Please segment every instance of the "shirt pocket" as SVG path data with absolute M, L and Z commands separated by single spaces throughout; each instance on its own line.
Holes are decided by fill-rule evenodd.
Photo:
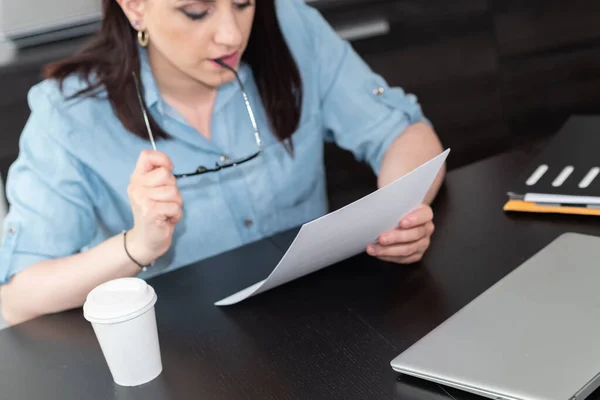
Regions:
M 323 139 L 322 124 L 316 115 L 305 120 L 291 137 L 293 145 L 293 154 L 290 154 L 283 143 L 273 143 L 265 149 L 269 166 L 269 172 L 271 177 L 274 203 L 278 209 L 292 209 L 300 206 L 312 198 L 323 175 Z

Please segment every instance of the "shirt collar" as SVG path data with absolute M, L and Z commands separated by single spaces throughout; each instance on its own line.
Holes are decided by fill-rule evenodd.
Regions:
M 163 114 L 165 106 L 148 60 L 147 49 L 138 45 L 140 57 L 140 70 L 144 102 L 149 109 L 157 105 L 159 113 Z M 219 87 L 214 108 L 215 113 L 221 110 L 229 101 L 232 97 L 237 96 L 242 101 L 241 90 L 236 80 L 233 80 L 224 84 Z M 238 75 L 245 87 L 251 75 L 251 68 L 247 63 L 242 62 L 238 71 Z
M 161 96 L 155 80 L 150 66 L 146 49 L 138 45 L 140 61 L 140 70 L 143 94 L 145 105 L 150 109 L 157 104 L 161 100 Z

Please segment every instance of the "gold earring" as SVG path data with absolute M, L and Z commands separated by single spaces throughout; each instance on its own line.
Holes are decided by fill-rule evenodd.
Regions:
M 138 41 L 140 45 L 141 46 L 146 48 L 149 42 L 149 36 L 145 30 L 141 30 L 139 31 L 138 32 Z

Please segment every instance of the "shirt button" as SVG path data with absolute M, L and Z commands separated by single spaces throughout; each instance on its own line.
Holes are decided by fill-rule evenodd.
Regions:
M 244 222 L 244 226 L 247 228 L 251 228 L 253 225 L 253 221 L 250 219 L 246 219 Z
M 380 87 L 376 89 L 373 92 L 373 94 L 377 96 L 381 96 L 384 92 L 386 90 L 382 87 Z
M 220 158 L 220 162 L 224 163 L 229 162 L 230 159 L 229 158 L 227 155 L 222 155 Z
M 8 230 L 8 234 L 10 235 L 14 235 L 16 232 L 16 228 L 12 227 L 9 227 Z

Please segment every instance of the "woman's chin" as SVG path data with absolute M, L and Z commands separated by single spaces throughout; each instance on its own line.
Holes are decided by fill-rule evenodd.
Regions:
M 211 85 L 217 87 L 219 86 L 230 82 L 234 80 L 236 78 L 235 77 L 234 73 L 228 70 L 221 70 L 214 74 L 213 75 L 211 80 L 210 80 L 213 85 Z
M 214 68 L 203 71 L 199 74 L 194 74 L 190 76 L 198 82 L 208 87 L 216 88 L 222 85 L 232 82 L 235 78 L 234 72 L 222 68 L 218 69 Z

